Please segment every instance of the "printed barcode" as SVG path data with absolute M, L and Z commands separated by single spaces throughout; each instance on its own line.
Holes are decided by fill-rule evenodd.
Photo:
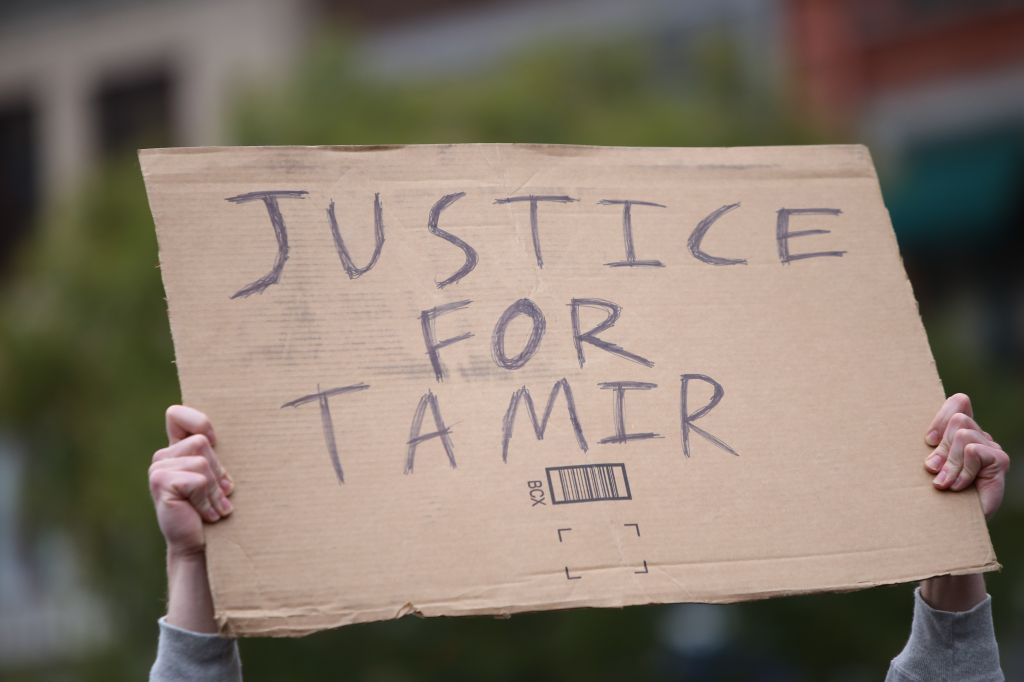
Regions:
M 577 465 L 545 468 L 551 496 L 552 504 L 563 504 L 615 500 L 631 500 L 631 494 L 624 463 L 607 464 Z

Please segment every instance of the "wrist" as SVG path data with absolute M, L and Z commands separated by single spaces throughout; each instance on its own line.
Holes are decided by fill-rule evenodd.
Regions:
M 204 547 L 184 549 L 180 548 L 168 547 L 166 555 L 168 572 L 174 567 L 202 564 L 205 566 L 206 556 Z
M 967 575 L 945 575 L 921 581 L 921 596 L 930 607 L 936 610 L 950 612 L 962 612 L 970 610 L 985 600 L 987 594 L 983 574 L 971 574 Z

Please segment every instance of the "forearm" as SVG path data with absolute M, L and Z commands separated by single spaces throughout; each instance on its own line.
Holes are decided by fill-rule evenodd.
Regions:
M 968 611 L 985 600 L 987 594 L 983 574 L 968 574 L 970 575 L 942 576 L 921 581 L 921 595 L 925 602 L 934 609 L 947 612 L 963 612 Z
M 217 635 L 218 628 L 214 618 L 212 599 L 207 578 L 204 552 L 199 552 L 181 556 L 168 553 L 167 566 L 169 591 L 167 614 L 161 621 L 157 658 L 150 672 L 150 682 L 166 682 L 184 680 L 195 682 L 241 682 L 241 665 L 236 641 Z
M 182 629 L 200 633 L 215 633 L 219 630 L 214 617 L 213 603 L 207 576 L 205 552 L 201 552 L 178 556 L 168 552 L 167 561 L 168 590 L 167 623 Z

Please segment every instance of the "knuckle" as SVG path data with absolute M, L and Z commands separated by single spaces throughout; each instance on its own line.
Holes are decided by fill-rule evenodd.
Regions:
M 209 448 L 210 444 L 208 438 L 203 434 L 193 434 L 185 439 L 191 451 L 200 451 Z
M 1000 470 L 1004 471 L 1008 471 L 1010 466 L 1010 457 L 1005 451 L 999 450 L 995 456 L 995 461 Z
M 169 483 L 169 472 L 164 469 L 150 469 L 149 476 L 150 489 L 155 491 L 167 487 Z
M 167 457 L 167 448 L 162 448 L 155 451 L 151 459 L 151 463 L 155 463 Z
M 979 432 L 971 428 L 961 428 L 954 433 L 953 442 L 954 444 L 966 448 L 971 444 L 980 444 L 984 442 Z
M 958 408 L 959 408 L 960 412 L 967 412 L 971 410 L 971 402 L 969 396 L 963 392 L 959 392 L 950 397 Z
M 204 458 L 198 458 L 202 461 L 198 464 L 199 472 L 205 477 L 207 485 L 212 485 L 216 479 L 212 467 L 209 462 L 209 461 Z
M 206 458 L 199 455 L 190 455 L 185 457 L 180 458 L 180 464 L 183 469 L 199 475 L 206 479 L 212 478 L 212 470 L 209 463 Z
M 178 458 L 177 463 L 182 469 L 196 473 L 198 473 L 204 460 L 201 456 L 192 454 Z

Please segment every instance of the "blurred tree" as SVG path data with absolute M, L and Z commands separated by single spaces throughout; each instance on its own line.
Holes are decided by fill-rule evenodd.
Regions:
M 25 537 L 31 538 L 52 527 L 64 528 L 72 537 L 92 580 L 106 596 L 123 646 L 115 655 L 127 677 L 139 678 L 144 660 L 152 649 L 152 629 L 136 627 L 158 611 L 164 590 L 160 576 L 162 549 L 149 506 L 145 472 L 162 429 L 162 404 L 176 400 L 173 355 L 156 258 L 155 239 L 140 175 L 131 164 L 121 162 L 103 170 L 75 203 L 51 218 L 18 260 L 19 267 L 3 297 L 0 325 L 0 428 L 18 438 L 30 453 L 23 520 Z

